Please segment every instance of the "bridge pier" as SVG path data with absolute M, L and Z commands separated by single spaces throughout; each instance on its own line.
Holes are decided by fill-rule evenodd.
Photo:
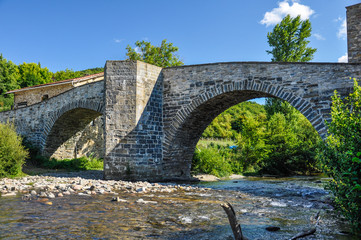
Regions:
M 163 88 L 161 68 L 145 63 L 138 61 L 107 61 L 105 68 L 105 77 L 104 82 L 105 92 L 104 96 L 105 110 L 104 114 L 105 118 L 105 146 L 104 169 L 104 175 L 106 179 L 149 180 L 155 181 L 162 179 L 162 160 L 163 156 L 162 149 L 163 127 L 162 121 L 163 117 L 163 101 L 162 94 Z

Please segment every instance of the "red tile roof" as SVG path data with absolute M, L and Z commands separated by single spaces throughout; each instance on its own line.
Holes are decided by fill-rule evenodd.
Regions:
M 104 72 L 100 72 L 102 73 L 98 73 L 85 76 L 77 78 L 64 80 L 60 81 L 43 84 L 37 85 L 32 86 L 19 89 L 12 90 L 7 92 L 6 94 L 30 90 L 38 88 L 46 87 L 50 86 L 49 87 L 56 85 L 68 84 L 71 83 L 78 82 L 95 78 L 104 76 Z

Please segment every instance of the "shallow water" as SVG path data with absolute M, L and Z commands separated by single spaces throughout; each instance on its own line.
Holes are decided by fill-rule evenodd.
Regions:
M 129 202 L 111 202 L 112 195 L 82 196 L 67 196 L 50 200 L 53 205 L 37 200 L 23 201 L 20 196 L 0 198 L 0 239 L 152 239 L 232 239 L 232 234 L 227 217 L 220 205 L 224 200 L 230 202 L 235 209 L 240 223 L 245 236 L 251 239 L 287 239 L 306 228 L 313 226 L 310 220 L 320 210 L 321 220 L 318 225 L 316 234 L 304 239 L 357 239 L 349 235 L 342 234 L 343 231 L 349 231 L 348 227 L 327 202 L 327 192 L 323 190 L 322 185 L 327 179 L 299 177 L 295 178 L 246 178 L 242 179 L 198 184 L 211 189 L 206 191 L 180 191 L 172 193 L 143 194 L 119 193 L 119 197 Z M 269 232 L 264 229 L 268 226 L 277 226 L 282 229 L 277 232 Z M 158 202 L 145 204 L 135 202 L 140 199 Z

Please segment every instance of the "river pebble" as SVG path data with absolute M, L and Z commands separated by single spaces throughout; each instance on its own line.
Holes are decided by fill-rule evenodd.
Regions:
M 113 180 L 102 180 L 102 172 L 86 171 L 82 172 L 55 173 L 12 179 L 6 178 L 0 179 L 0 192 L 2 197 L 7 196 L 16 196 L 17 192 L 24 194 L 29 194 L 34 197 L 45 198 L 54 198 L 72 194 L 89 196 L 99 194 L 108 194 L 117 195 L 117 192 L 137 193 L 141 194 L 162 192 L 167 193 L 178 191 L 204 190 L 202 188 L 173 184 L 164 184 L 144 182 L 117 181 Z

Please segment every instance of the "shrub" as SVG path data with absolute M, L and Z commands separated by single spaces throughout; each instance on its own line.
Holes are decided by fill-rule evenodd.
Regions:
M 83 156 L 83 157 L 72 159 L 67 159 L 59 160 L 52 158 L 54 159 L 47 159 L 43 158 L 41 166 L 46 168 L 53 169 L 57 169 L 78 170 L 101 170 L 103 167 L 103 163 L 102 159 L 99 159 L 91 157 L 88 158 Z
M 354 91 L 348 97 L 343 100 L 335 93 L 332 99 L 333 101 L 331 112 L 332 121 L 327 123 L 329 135 L 319 151 L 318 156 L 322 163 L 325 171 L 332 179 L 327 186 L 332 192 L 335 198 L 334 200 L 338 208 L 351 223 L 355 232 L 361 233 L 361 143 L 361 88 L 354 80 Z
M 222 177 L 229 176 L 232 172 L 232 168 L 230 164 L 226 159 L 225 157 L 220 154 L 218 149 L 217 148 L 213 146 L 209 146 L 209 147 L 201 149 L 197 148 L 194 154 L 192 165 L 192 169 L 194 173 L 203 173 L 210 174 L 214 175 L 218 177 Z
M 22 137 L 18 136 L 15 130 L 13 125 L 9 124 L 4 124 L 0 123 L 0 178 L 5 177 L 12 177 L 17 176 L 22 173 L 22 165 L 24 164 L 25 160 L 28 155 L 28 152 L 24 148 L 22 144 Z

